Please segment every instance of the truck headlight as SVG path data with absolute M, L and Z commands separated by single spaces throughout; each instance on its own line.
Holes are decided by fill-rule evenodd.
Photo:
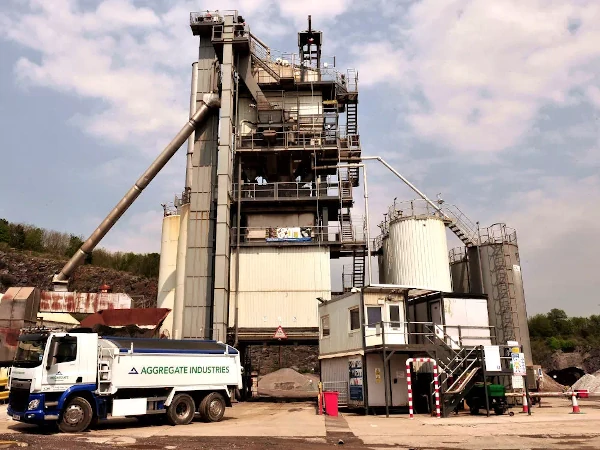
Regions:
M 28 410 L 34 410 L 38 408 L 40 403 L 40 400 L 38 399 L 33 399 L 35 400 L 31 400 L 28 405 Z

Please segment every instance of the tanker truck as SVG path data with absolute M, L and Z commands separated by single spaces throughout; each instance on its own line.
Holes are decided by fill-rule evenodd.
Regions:
M 170 425 L 188 425 L 197 413 L 205 422 L 221 421 L 226 408 L 231 406 L 236 389 L 242 389 L 242 370 L 238 351 L 229 345 L 211 340 L 182 340 L 117 337 L 104 337 L 84 329 L 63 332 L 42 328 L 25 331 L 19 336 L 17 350 L 9 378 L 10 391 L 8 405 L 8 414 L 13 420 L 40 425 L 56 423 L 62 432 L 82 432 L 101 420 L 113 417 L 128 417 L 162 415 Z

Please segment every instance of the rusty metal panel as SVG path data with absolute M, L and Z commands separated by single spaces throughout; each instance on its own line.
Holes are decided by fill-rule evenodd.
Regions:
M 127 309 L 131 308 L 132 300 L 127 294 L 121 293 L 90 293 L 68 292 L 41 291 L 41 297 L 39 309 L 40 312 L 57 312 L 80 313 L 94 313 L 101 310 L 118 309 Z
M 135 325 L 140 326 L 151 326 L 156 327 L 165 319 L 171 310 L 166 308 L 134 308 L 130 309 L 116 309 L 104 310 L 91 315 L 82 320 L 80 324 L 81 327 L 92 327 L 98 324 L 114 327 L 119 326 Z

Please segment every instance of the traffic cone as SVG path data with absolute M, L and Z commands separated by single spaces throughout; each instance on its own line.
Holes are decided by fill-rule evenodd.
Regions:
M 529 408 L 527 398 L 525 390 L 523 393 L 522 402 L 523 408 L 521 412 L 522 413 L 529 413 Z
M 571 413 L 569 414 L 581 414 L 581 413 L 577 400 L 577 395 L 574 391 L 572 394 L 572 407 L 573 409 Z

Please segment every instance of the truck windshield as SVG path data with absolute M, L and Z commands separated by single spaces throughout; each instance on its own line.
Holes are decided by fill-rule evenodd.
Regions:
M 47 338 L 41 338 L 34 339 L 24 339 L 20 338 L 18 341 L 18 345 L 13 365 L 16 367 L 35 367 L 41 365 L 47 340 Z

